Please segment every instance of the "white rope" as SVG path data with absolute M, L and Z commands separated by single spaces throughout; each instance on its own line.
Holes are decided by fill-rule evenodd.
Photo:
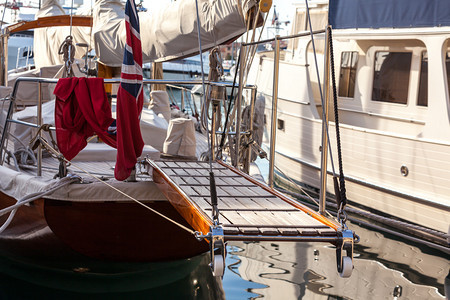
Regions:
M 34 193 L 28 195 L 23 198 L 18 200 L 15 204 L 4 209 L 0 210 L 0 216 L 2 216 L 9 212 L 11 212 L 4 224 L 0 228 L 0 233 L 2 233 L 9 225 L 14 217 L 15 213 L 16 213 L 17 209 L 26 204 L 41 198 L 44 196 L 49 194 L 80 179 L 73 177 L 65 177 L 58 182 L 58 184 L 47 190 L 42 192 Z
M 80 170 L 89 176 L 104 184 L 119 193 L 140 205 L 158 215 L 185 230 L 192 234 L 196 234 L 194 233 L 196 232 L 179 223 L 162 214 L 154 209 L 146 205 L 140 201 L 127 194 L 115 187 L 109 184 L 103 180 L 92 174 L 80 167 L 64 158 L 63 158 L 66 163 L 71 163 L 73 167 L 74 167 Z

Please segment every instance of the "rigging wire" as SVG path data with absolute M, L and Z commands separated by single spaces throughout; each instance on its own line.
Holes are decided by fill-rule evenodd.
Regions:
M 194 233 L 196 232 L 187 227 L 175 221 L 154 209 L 148 206 L 142 202 L 138 200 L 124 192 L 108 183 L 103 180 L 102 179 L 78 166 L 72 162 L 68 161 L 66 158 L 62 157 L 62 158 L 66 163 L 70 163 L 72 166 L 76 168 L 100 182 L 124 196 L 138 204 L 149 210 L 170 222 L 183 229 L 192 234 L 196 234 Z
M 5 0 L 4 8 L 1 21 L 1 24 L 4 24 L 4 19 L 7 6 L 8 0 Z
M 221 140 L 218 149 L 218 155 L 220 158 L 224 146 L 226 137 L 234 117 L 235 105 L 233 108 L 233 113 L 231 113 L 231 106 L 232 106 L 235 99 L 235 95 L 234 94 L 236 82 L 237 80 L 238 70 L 236 67 L 235 73 L 233 77 L 233 83 L 230 95 L 230 99 L 228 103 L 228 108 L 226 114 L 225 123 L 223 127 L 224 129 L 222 133 Z M 266 13 L 260 33 L 257 41 L 259 42 L 261 39 L 263 31 L 267 21 L 268 13 Z M 250 66 L 252 63 L 256 53 L 257 45 L 252 49 L 252 53 L 247 63 Z M 239 54 L 236 66 L 240 68 L 240 64 L 242 51 L 239 51 Z M 245 77 L 242 82 L 245 84 L 247 78 Z M 243 74 L 248 74 L 247 72 L 243 72 Z M 258 17 L 259 15 L 259 9 L 258 7 Z M 257 28 L 253 28 L 254 31 Z
M 194 235 L 195 235 L 195 231 L 192 230 L 159 212 L 156 210 L 148 206 L 142 202 L 129 195 L 117 188 L 106 182 L 97 176 L 85 170 L 76 164 L 75 164 L 68 160 L 59 152 L 48 144 L 44 139 L 39 139 L 41 145 L 54 157 L 65 162 L 65 163 L 70 164 L 74 167 L 78 169 L 89 176 L 102 183 L 129 199 L 158 215 L 163 218 L 181 228 Z
M 313 50 L 314 58 L 315 62 L 315 66 L 317 77 L 319 90 L 321 101 L 322 108 L 326 107 L 325 106 L 325 104 L 322 90 L 322 86 L 320 80 L 320 75 L 318 68 L 318 64 L 315 45 L 313 32 L 312 27 L 311 20 L 308 3 L 308 0 L 305 0 L 306 6 L 307 17 L 309 26 L 310 33 Z M 328 126 L 327 122 L 325 122 L 325 113 L 324 109 L 322 109 L 322 118 L 325 125 L 330 155 L 330 159 L 332 168 L 333 176 L 335 176 L 335 171 L 333 159 L 332 154 L 331 144 L 330 142 Z
M 212 167 L 212 153 L 210 135 L 209 128 L 207 125 L 206 132 L 208 144 L 208 147 L 210 154 L 208 158 L 209 162 L 210 187 L 212 210 L 212 215 L 213 221 L 215 225 L 219 223 L 218 219 L 219 215 L 218 206 L 217 195 L 214 175 Z M 206 112 L 208 108 L 205 99 L 206 95 L 203 63 L 202 46 L 200 32 L 200 21 L 198 5 L 198 0 L 195 0 L 196 8 L 197 29 L 199 49 L 201 69 L 201 73 L 202 87 L 203 95 L 202 93 L 201 98 L 203 104 L 203 108 Z M 214 134 L 212 129 L 210 134 Z

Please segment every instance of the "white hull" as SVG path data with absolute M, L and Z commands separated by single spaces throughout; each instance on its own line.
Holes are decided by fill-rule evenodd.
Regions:
M 347 197 L 350 201 L 447 234 L 450 220 L 450 138 L 449 105 L 445 64 L 446 40 L 449 36 L 448 30 L 424 32 L 423 36 L 411 34 L 408 30 L 399 37 L 393 29 L 377 36 L 372 31 L 372 36 L 361 34 L 354 39 L 361 39 L 356 42 L 339 33 L 335 35 L 334 42 L 336 78 L 339 82 L 340 60 L 342 51 L 356 51 L 359 57 L 356 73 L 355 97 L 339 97 L 340 132 L 343 158 L 343 170 L 346 177 Z M 282 52 L 279 69 L 278 104 L 275 165 L 291 178 L 314 187 L 320 187 L 320 152 L 322 128 L 321 116 L 322 112 L 319 95 L 315 65 L 312 53 L 306 49 L 309 40 L 301 40 L 294 52 Z M 373 58 L 376 52 L 381 51 L 412 52 L 411 70 L 407 105 L 372 100 Z M 259 93 L 265 98 L 265 110 L 266 128 L 269 133 L 272 112 L 273 62 L 271 53 L 260 54 L 264 57 L 256 58 L 248 82 L 257 84 Z M 422 51 L 428 51 L 428 74 L 434 74 L 428 78 L 428 106 L 415 105 L 418 95 L 421 55 Z M 329 130 L 335 170 L 339 173 L 338 166 L 333 105 L 330 100 L 330 117 Z M 327 182 L 328 192 L 335 193 L 330 175 Z M 323 54 L 319 53 L 319 71 L 323 71 Z M 407 169 L 406 177 L 401 171 L 402 166 Z M 389 39 L 406 39 L 401 43 Z M 329 157 L 328 172 L 332 171 Z M 270 137 L 266 135 L 266 144 Z

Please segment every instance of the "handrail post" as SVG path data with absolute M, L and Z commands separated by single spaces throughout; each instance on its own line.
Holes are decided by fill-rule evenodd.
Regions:
M 214 162 L 215 158 L 216 138 L 217 115 L 219 115 L 217 113 L 219 105 L 219 103 L 217 99 L 212 99 L 211 103 L 212 105 L 212 112 L 211 131 L 211 158 Z
M 41 125 L 42 125 L 42 91 L 41 81 L 39 81 L 38 84 L 38 96 L 37 117 L 37 125 L 39 126 L 38 133 L 38 138 L 40 141 L 41 137 L 41 130 L 39 130 Z M 38 144 L 37 153 L 37 176 L 42 176 L 42 147 L 40 143 Z
M 5 34 L 4 35 L 2 30 L 0 33 L 0 85 L 4 86 L 8 86 L 8 81 L 7 77 L 8 71 L 8 41 L 9 35 Z
M 269 171 L 268 185 L 273 189 L 274 183 L 274 171 L 275 151 L 276 133 L 277 125 L 276 127 L 277 119 L 277 114 L 278 92 L 279 66 L 280 50 L 279 45 L 280 47 L 280 37 L 278 34 L 275 38 L 274 61 L 274 71 L 273 82 L 272 105 L 272 114 L 271 127 L 270 148 Z
M 181 89 L 181 111 L 184 111 L 185 107 L 184 100 L 184 89 L 185 88 Z
M 252 141 L 253 139 L 253 125 L 255 113 L 255 109 L 256 93 L 257 92 L 256 88 L 252 88 L 251 93 L 250 114 L 250 121 L 248 137 L 248 141 Z M 244 170 L 248 175 L 249 173 L 251 160 L 252 152 L 252 148 L 250 143 L 248 146 L 246 160 L 244 166 Z
M 319 214 L 325 214 L 326 206 L 326 195 L 327 173 L 328 151 L 328 135 L 327 131 L 328 125 L 328 119 L 329 97 L 329 79 L 330 67 L 329 44 L 329 32 L 327 29 L 325 37 L 324 62 L 324 78 L 323 82 L 324 98 L 324 104 L 322 116 L 322 135 L 321 158 L 321 167 L 320 178 L 321 182 L 319 198 Z
M 246 45 L 242 45 L 241 50 L 241 57 L 239 69 L 239 77 L 238 96 L 236 100 L 236 106 L 237 104 L 236 111 L 236 128 L 235 133 L 236 131 L 235 138 L 236 140 L 235 145 L 236 149 L 235 150 L 235 161 L 234 166 L 238 168 L 239 168 L 239 151 L 240 145 L 241 123 L 241 109 L 242 93 L 242 89 L 246 56 Z

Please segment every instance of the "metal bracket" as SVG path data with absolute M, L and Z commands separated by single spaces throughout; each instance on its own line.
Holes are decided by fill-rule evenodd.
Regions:
M 210 226 L 211 232 L 210 253 L 211 257 L 211 261 L 210 265 L 213 275 L 217 277 L 224 275 L 225 267 L 225 249 L 224 234 L 223 227 L 220 225 Z
M 353 269 L 353 261 L 354 239 L 354 233 L 350 230 L 346 229 L 339 232 L 340 238 L 337 244 L 336 252 L 337 266 L 337 270 L 341 277 L 346 278 L 350 277 L 352 273 Z M 344 256 L 344 251 L 346 252 Z
M 203 235 L 202 233 L 198 232 L 195 233 L 196 238 L 200 241 L 204 239 L 209 240 L 210 246 L 210 254 L 211 262 L 209 265 L 214 276 L 218 277 L 219 275 L 221 278 L 224 274 L 225 268 L 225 263 L 226 249 L 224 239 L 224 233 L 222 225 L 211 225 L 209 234 Z

